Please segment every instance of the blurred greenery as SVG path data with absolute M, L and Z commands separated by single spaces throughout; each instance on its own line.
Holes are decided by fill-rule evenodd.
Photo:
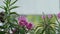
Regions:
M 41 16 L 41 15 L 36 16 L 38 15 L 36 15 L 32 16 L 34 15 L 29 15 L 25 18 L 29 19 L 27 20 L 30 21 L 34 23 L 35 25 L 39 25 L 38 24 L 43 22 L 43 20 Z M 54 14 L 50 21 L 51 23 L 55 23 L 56 20 Z
M 37 15 L 39 16 L 36 15 L 32 16 L 34 15 L 31 15 L 27 16 L 27 19 L 32 22 L 33 22 L 33 23 L 35 26 L 35 32 L 34 30 L 35 34 L 44 34 L 44 33 L 47 34 L 56 34 L 55 30 L 55 26 L 56 24 L 55 25 L 56 20 L 54 15 L 52 16 L 54 17 L 52 17 L 49 22 L 50 22 L 50 25 L 48 25 L 44 24 L 44 21 L 41 16 L 43 15 Z M 46 17 L 46 21 L 48 21 L 49 19 L 47 18 Z M 42 29 L 45 29 L 43 33 L 42 31 L 44 30 Z M 47 29 L 48 26 L 49 28 Z M 48 24 L 49 23 L 47 23 L 47 24 Z M 51 26 L 52 27 L 50 27 L 50 26 Z M 46 31 L 47 30 L 49 31 Z M 47 20 L 47 19 L 48 19 L 48 20 Z M 44 28 L 44 27 L 45 27 L 45 28 Z M 41 33 L 41 32 L 42 32 L 42 33 Z

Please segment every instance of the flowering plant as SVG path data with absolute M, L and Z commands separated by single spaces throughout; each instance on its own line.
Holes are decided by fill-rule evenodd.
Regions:
M 27 20 L 26 17 L 22 16 L 18 18 L 18 20 L 15 18 L 20 15 L 15 12 L 11 12 L 11 10 L 19 7 L 20 6 L 13 6 L 18 0 L 13 1 L 13 2 L 10 0 L 5 0 L 3 1 L 5 5 L 4 6 L 0 6 L 1 9 L 4 9 L 4 12 L 1 12 L 0 15 L 0 21 L 2 22 L 2 26 L 0 26 L 0 34 L 26 34 L 30 31 L 28 30 L 31 30 L 33 25 L 31 24 L 33 23 L 27 23 L 29 22 L 25 20 Z
M 21 16 L 15 12 L 11 12 L 12 9 L 18 8 L 19 6 L 14 6 L 14 5 L 18 0 L 16 0 L 12 2 L 12 0 L 4 0 L 3 2 L 4 2 L 5 5 L 4 6 L 0 6 L 0 8 L 4 9 L 4 12 L 0 12 L 0 22 L 2 22 L 2 25 L 0 26 L 0 34 L 56 34 L 56 32 L 59 32 L 57 34 L 60 34 L 60 13 L 57 14 L 57 15 L 54 14 L 52 15 L 52 14 L 48 14 L 48 15 L 46 15 L 43 13 L 43 15 L 41 15 L 41 16 L 39 15 L 39 19 L 37 15 L 36 17 L 34 16 L 33 18 L 31 18 L 31 20 L 32 22 L 28 21 L 27 17 L 26 16 Z M 38 23 L 36 26 L 35 24 L 32 24 L 33 21 L 34 21 L 34 23 L 36 22 L 36 23 Z M 37 16 L 38 20 L 36 19 Z M 36 21 L 39 21 L 39 22 L 36 22 Z M 16 19 L 18 17 L 18 19 Z M 57 21 L 57 23 L 55 23 Z M 29 16 L 30 17 L 30 16 Z M 35 21 L 34 20 L 35 20 Z M 57 24 L 58 23 L 58 24 Z M 34 25 L 35 25 L 35 26 Z
M 32 29 L 33 25 L 33 24 L 28 22 L 26 18 L 27 17 L 21 16 L 18 18 L 18 23 L 20 27 L 21 25 L 21 29 L 22 28 L 26 31 L 23 33 L 28 33 L 28 31 Z

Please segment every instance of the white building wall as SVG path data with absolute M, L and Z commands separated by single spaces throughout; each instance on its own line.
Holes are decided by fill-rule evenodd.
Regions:
M 18 0 L 18 1 L 15 5 L 21 6 L 20 7 L 14 10 L 11 11 L 14 11 L 20 14 L 27 14 L 25 15 L 30 14 L 42 14 L 43 11 L 45 14 L 50 14 L 51 12 L 51 14 L 55 13 L 55 14 L 59 12 L 59 0 Z M 4 0 L 0 0 L 0 5 L 3 5 L 2 1 Z M 1 8 L 0 11 L 2 11 Z

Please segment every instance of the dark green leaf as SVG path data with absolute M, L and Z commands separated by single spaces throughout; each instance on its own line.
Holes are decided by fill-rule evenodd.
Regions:
M 14 14 L 17 15 L 19 15 L 15 12 L 10 12 L 10 15 Z
M 55 31 L 55 29 L 54 28 L 50 26 L 50 28 L 54 33 Z
M 43 34 L 46 29 L 45 27 L 40 34 Z
M 41 33 L 41 29 L 38 29 L 36 33 L 36 34 L 40 34 Z
M 0 26 L 1 29 L 4 29 L 4 27 L 2 26 Z
M 14 5 L 18 0 L 16 0 L 10 4 L 10 6 Z
M 17 6 L 13 6 L 8 10 L 11 10 L 19 7 Z
M 5 10 L 6 11 L 7 11 L 7 7 L 3 6 L 0 6 L 0 8 Z
M 40 27 L 42 26 L 38 26 L 34 29 L 36 30 Z
M 0 34 L 5 34 L 5 32 L 4 31 L 0 31 Z
M 4 9 L 4 7 L 2 6 L 0 6 L 1 9 Z
M 25 30 L 21 29 L 20 30 L 20 34 L 25 34 Z

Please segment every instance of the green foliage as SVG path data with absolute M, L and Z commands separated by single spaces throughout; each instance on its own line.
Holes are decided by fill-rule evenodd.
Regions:
M 58 33 L 56 34 L 60 34 L 60 23 L 56 15 L 54 14 L 55 17 L 58 24 L 57 23 L 56 29 Z
M 55 17 L 53 16 L 50 20 L 46 15 L 46 18 L 44 19 L 41 18 L 41 15 L 39 19 L 40 19 L 40 20 L 34 30 L 34 33 L 37 34 L 56 34 L 55 30 L 56 32 L 55 27 L 56 23 L 55 22 Z M 37 20 L 37 19 L 36 18 L 36 20 Z
M 5 30 L 0 32 L 2 34 L 4 34 L 2 32 L 9 34 L 7 33 L 11 34 L 9 32 L 10 28 L 12 31 L 12 28 L 18 28 L 18 23 L 16 19 L 16 16 L 20 16 L 15 12 L 11 12 L 12 9 L 18 8 L 18 6 L 11 6 L 13 5 L 18 1 L 16 0 L 13 2 L 10 0 L 5 0 L 2 2 L 6 5 L 2 6 L 0 6 L 0 8 L 5 10 L 4 13 L 4 17 L 3 17 L 5 21 L 4 21 L 3 25 L 4 23 L 4 25 L 0 27 L 0 29 L 4 29 Z M 15 15 L 15 16 L 14 17 L 14 15 Z M 16 32 L 16 34 L 17 34 L 17 33 Z
M 53 15 L 53 17 L 49 19 L 46 14 L 46 19 L 45 20 L 41 18 L 43 17 L 40 17 L 43 15 L 38 16 L 34 15 L 35 16 L 30 15 L 26 17 L 28 18 L 28 20 L 33 22 L 35 25 L 34 30 L 32 30 L 31 34 L 33 33 L 34 34 L 56 34 L 56 24 L 57 26 L 56 21 L 55 15 Z M 56 15 L 56 17 L 57 17 L 57 16 Z M 38 24 L 35 24 L 36 23 Z M 58 28 L 58 30 L 59 30 L 59 29 Z

